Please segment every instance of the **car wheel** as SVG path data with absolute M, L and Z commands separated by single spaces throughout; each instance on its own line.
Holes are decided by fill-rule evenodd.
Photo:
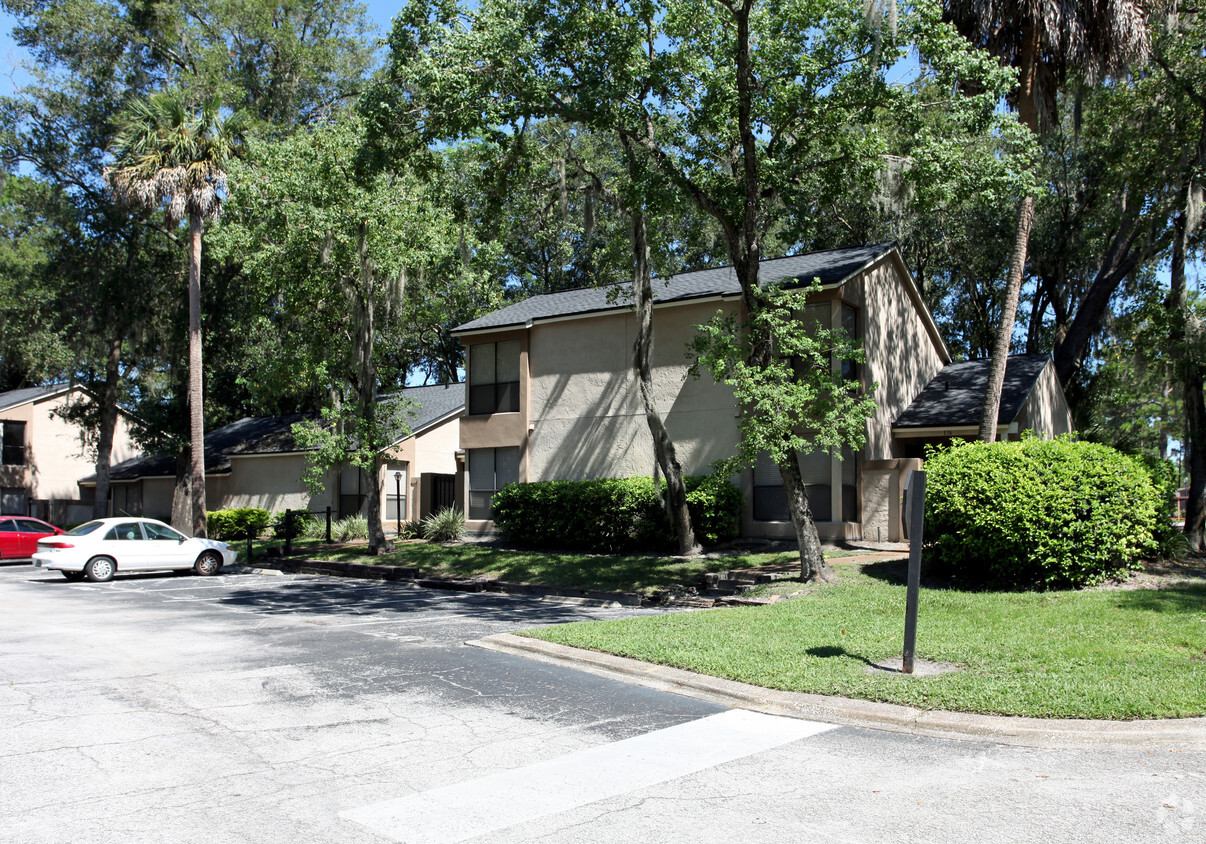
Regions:
M 89 582 L 106 582 L 112 579 L 116 570 L 116 565 L 114 560 L 108 557 L 96 557 L 88 561 L 84 568 L 83 574 Z
M 85 575 L 83 571 L 61 571 L 61 573 L 66 580 L 73 582 L 78 582 L 83 580 Z
M 211 551 L 207 551 L 199 556 L 193 568 L 194 572 L 198 575 L 203 576 L 209 576 L 216 575 L 220 570 L 222 566 L 222 558 L 218 553 Z

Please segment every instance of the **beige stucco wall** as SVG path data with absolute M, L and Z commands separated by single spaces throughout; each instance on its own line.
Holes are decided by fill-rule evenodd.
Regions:
M 861 454 L 865 460 L 879 460 L 902 456 L 894 451 L 891 424 L 949 360 L 923 315 L 927 312 L 919 294 L 894 255 L 890 253 L 867 272 L 853 279 L 840 290 L 842 298 L 859 308 L 859 326 L 867 364 L 861 369 L 864 386 L 878 385 L 875 390 L 876 412 L 868 422 L 867 443 Z
M 80 499 L 78 481 L 95 473 L 95 457 L 87 443 L 85 432 L 78 426 L 63 419 L 57 412 L 79 399 L 79 392 L 74 390 L 65 394 L 36 401 L 0 412 L 0 420 L 25 422 L 29 464 L 26 468 L 10 467 L 1 472 L 0 486 L 24 487 L 35 500 L 75 501 Z M 119 414 L 114 434 L 111 465 L 140 454 L 130 437 L 130 427 L 125 417 Z
M 1034 386 L 1015 419 L 1020 433 L 1029 430 L 1044 436 L 1058 436 L 1073 431 L 1072 415 L 1063 391 L 1059 384 L 1053 361 L 1049 360 L 1041 373 Z
M 529 479 L 542 480 L 653 475 L 655 464 L 653 445 L 631 363 L 637 322 L 631 312 L 536 325 L 530 330 L 531 430 L 528 452 Z M 695 332 L 693 326 L 703 322 L 721 308 L 734 313 L 736 304 L 708 303 L 655 308 L 653 374 L 656 404 L 670 433 L 683 469 L 690 474 L 703 474 L 715 460 L 732 455 L 738 440 L 737 421 L 730 389 L 716 384 L 706 373 L 698 380 L 689 377 L 685 349 Z
M 454 417 L 428 429 L 397 444 L 385 453 L 386 461 L 382 468 L 381 499 L 380 510 L 384 522 L 390 522 L 385 517 L 387 510 L 387 498 L 394 492 L 396 483 L 392 474 L 404 464 L 406 472 L 406 519 L 413 521 L 422 519 L 421 480 L 423 474 L 455 474 L 457 470 L 456 452 L 460 445 L 461 437 L 460 424 L 463 417 Z
M 210 509 L 255 507 L 278 513 L 286 509 L 303 510 L 322 510 L 329 505 L 336 506 L 332 491 L 334 484 L 328 483 L 325 490 L 318 495 L 311 495 L 301 479 L 306 469 L 306 457 L 302 454 L 232 456 L 229 476 L 212 478 L 215 483 L 207 484 L 208 505 Z

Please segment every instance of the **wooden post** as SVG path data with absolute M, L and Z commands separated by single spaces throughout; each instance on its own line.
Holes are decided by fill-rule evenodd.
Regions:
M 286 509 L 285 514 L 285 547 L 284 554 L 287 556 L 291 554 L 292 550 L 293 522 L 293 513 L 291 509 Z
M 925 471 L 912 471 L 907 497 L 907 519 L 909 532 L 910 550 L 907 584 L 906 611 L 903 654 L 902 659 L 902 674 L 912 674 L 914 670 L 916 631 L 919 596 L 919 587 L 924 517 L 925 485 L 926 477 Z

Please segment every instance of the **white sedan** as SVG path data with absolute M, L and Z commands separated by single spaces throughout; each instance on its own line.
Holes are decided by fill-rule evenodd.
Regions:
M 188 570 L 204 576 L 217 574 L 223 566 L 235 563 L 237 552 L 230 544 L 203 538 L 189 538 L 158 520 L 124 517 L 90 521 L 59 535 L 45 537 L 39 541 L 32 559 L 35 567 L 60 571 L 69 580 L 109 581 L 117 571 Z

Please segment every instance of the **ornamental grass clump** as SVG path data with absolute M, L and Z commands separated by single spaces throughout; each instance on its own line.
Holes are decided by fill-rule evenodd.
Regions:
M 1092 585 L 1139 567 L 1140 558 L 1157 550 L 1154 536 L 1160 499 L 1147 471 L 1133 459 L 1107 446 L 1062 437 L 1052 440 L 1029 437 L 1017 442 L 959 444 L 932 450 L 926 462 L 927 483 L 925 513 L 926 559 L 932 570 L 961 582 L 1016 588 L 1049 588 Z
M 460 540 L 465 534 L 465 514 L 457 508 L 446 508 L 426 517 L 421 524 L 422 536 L 430 542 L 454 542 Z

